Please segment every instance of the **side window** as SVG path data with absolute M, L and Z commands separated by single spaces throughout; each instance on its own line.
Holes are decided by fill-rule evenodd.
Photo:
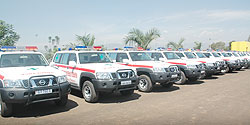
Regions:
M 118 53 L 108 53 L 109 58 L 112 60 L 116 60 L 117 54 Z
M 75 61 L 77 64 L 77 60 L 76 55 L 75 53 L 71 53 L 69 57 L 68 63 L 70 61 Z
M 118 53 L 116 58 L 116 62 L 122 62 L 123 59 L 129 59 L 126 53 Z
M 59 63 L 60 60 L 62 55 L 61 53 L 57 53 L 54 58 L 53 62 L 55 63 Z
M 153 58 L 155 60 L 159 61 L 159 58 L 163 58 L 162 54 L 158 53 L 152 53 L 151 58 Z
M 69 54 L 70 53 L 65 53 L 67 54 L 63 54 L 60 61 L 60 64 L 68 64 Z

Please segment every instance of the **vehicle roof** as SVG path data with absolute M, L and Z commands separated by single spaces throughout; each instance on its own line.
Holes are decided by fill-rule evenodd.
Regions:
M 101 53 L 105 53 L 105 51 L 80 51 L 73 50 L 69 51 L 59 51 L 55 53 L 91 53 L 96 52 Z
M 7 52 L 0 52 L 0 55 L 5 54 L 43 54 L 41 52 L 27 51 L 9 51 Z

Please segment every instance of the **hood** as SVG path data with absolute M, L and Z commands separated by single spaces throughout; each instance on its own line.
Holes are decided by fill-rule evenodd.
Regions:
M 198 60 L 195 60 L 191 59 L 193 60 L 189 59 L 184 60 L 182 59 L 176 59 L 172 60 L 166 60 L 166 62 L 171 64 L 178 65 L 198 65 L 202 63 L 197 61 Z
M 118 63 L 91 63 L 89 64 L 79 65 L 80 69 L 81 68 L 87 69 L 92 71 L 92 73 L 99 72 L 116 72 L 117 70 L 124 69 L 131 69 L 135 71 L 135 68 L 127 66 L 122 64 L 122 65 Z
M 12 67 L 0 68 L 0 73 L 1 79 L 28 79 L 33 76 L 50 75 L 59 76 L 66 75 L 65 73 L 54 68 L 47 66 L 30 66 L 28 67 Z

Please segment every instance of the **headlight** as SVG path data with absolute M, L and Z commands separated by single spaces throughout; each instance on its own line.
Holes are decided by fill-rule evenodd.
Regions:
M 67 80 L 66 76 L 58 76 L 57 80 L 59 84 L 62 83 L 67 82 Z
M 4 80 L 3 83 L 4 81 L 3 87 L 7 88 L 11 88 L 15 87 L 19 88 L 17 87 L 21 88 L 22 86 L 22 80 Z
M 107 79 L 111 79 L 111 77 L 110 73 L 106 72 L 97 72 L 96 75 L 97 79 L 104 79 L 102 80 Z
M 165 69 L 161 67 L 154 67 L 153 70 L 155 72 L 165 72 Z
M 197 65 L 187 65 L 187 68 L 192 69 L 198 68 L 195 66 Z

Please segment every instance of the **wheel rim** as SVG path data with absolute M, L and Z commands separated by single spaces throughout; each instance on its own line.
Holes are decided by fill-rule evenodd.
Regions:
M 86 98 L 90 98 L 91 96 L 91 90 L 89 86 L 85 86 L 84 89 L 84 95 Z
M 174 83 L 180 84 L 183 78 L 183 75 L 181 75 L 180 79 L 176 82 Z
M 148 83 L 149 82 L 145 79 L 140 79 L 139 81 L 139 85 L 141 89 L 145 89 L 147 87 Z

